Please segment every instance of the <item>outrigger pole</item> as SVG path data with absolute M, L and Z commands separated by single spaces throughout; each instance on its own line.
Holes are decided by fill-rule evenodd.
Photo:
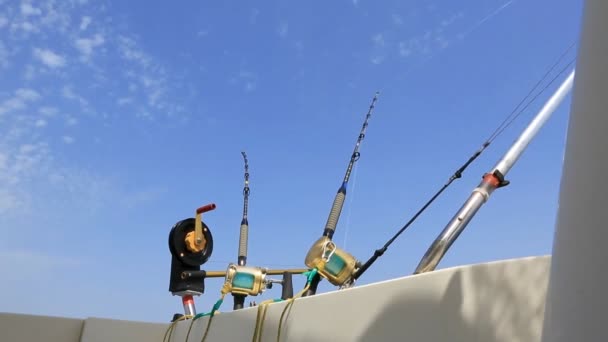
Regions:
M 572 88 L 575 71 L 573 70 L 566 79 L 538 113 L 507 152 L 490 172 L 486 173 L 478 187 L 473 190 L 472 194 L 429 248 L 415 270 L 414 274 L 433 271 L 451 246 L 485 202 L 489 199 L 494 190 L 510 183 L 504 178 L 523 153 L 532 140 L 561 103 Z

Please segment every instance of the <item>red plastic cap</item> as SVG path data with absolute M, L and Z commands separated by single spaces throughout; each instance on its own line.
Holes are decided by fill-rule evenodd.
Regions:
M 208 204 L 197 209 L 196 212 L 197 214 L 201 214 L 215 209 L 216 207 L 217 206 L 213 203 L 209 204 Z
M 194 304 L 194 300 L 192 296 L 190 295 L 186 295 L 182 297 L 182 300 L 183 304 Z

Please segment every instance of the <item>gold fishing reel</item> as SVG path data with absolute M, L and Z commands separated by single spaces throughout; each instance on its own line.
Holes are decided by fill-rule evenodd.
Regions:
M 353 275 L 359 263 L 351 254 L 337 247 L 333 241 L 327 237 L 323 236 L 313 244 L 305 258 L 305 264 L 310 268 L 316 268 L 321 276 L 327 279 L 332 285 L 343 287 L 348 287 L 354 282 Z
M 267 289 L 270 282 L 266 278 L 268 269 L 259 267 L 241 266 L 230 263 L 227 269 L 223 291 L 223 292 L 241 295 L 257 296 Z

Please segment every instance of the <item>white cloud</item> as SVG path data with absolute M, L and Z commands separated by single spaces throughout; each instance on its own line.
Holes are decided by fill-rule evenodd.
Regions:
M 245 70 L 241 70 L 236 77 L 232 77 L 229 81 L 230 84 L 238 84 L 242 85 L 245 92 L 251 92 L 257 88 L 257 75 L 253 72 Z
M 123 36 L 118 37 L 119 48 L 121 52 L 122 57 L 127 60 L 136 62 L 145 68 L 149 67 L 151 63 L 150 59 L 142 50 L 137 47 L 135 42 L 133 39 Z
M 375 46 L 379 47 L 383 47 L 385 44 L 385 42 L 384 37 L 382 33 L 378 33 L 372 37 L 372 40 Z
M 392 14 L 391 17 L 393 24 L 398 26 L 403 24 L 403 20 L 401 16 L 397 14 Z
M 405 42 L 400 42 L 399 45 L 399 52 L 400 56 L 405 57 L 407 57 L 411 55 L 412 53 L 412 51 L 409 44 Z
M 378 65 L 382 63 L 385 59 L 386 51 L 385 46 L 386 44 L 384 36 L 381 32 L 371 37 L 373 43 L 373 47 L 372 56 L 370 60 L 372 64 Z
M 36 77 L 37 73 L 37 71 L 35 67 L 33 65 L 29 64 L 27 65 L 26 66 L 23 74 L 23 78 L 26 80 L 32 80 Z
M 0 251 L 0 272 L 7 275 L 7 280 L 14 282 L 19 281 L 40 279 L 41 276 L 48 277 L 58 270 L 64 268 L 71 268 L 80 266 L 84 263 L 80 257 L 76 259 L 49 254 L 43 252 L 26 249 L 9 249 Z M 3 204 L 1 192 L 0 194 L 0 211 Z M 29 265 L 26 269 L 21 265 Z
M 66 64 L 65 58 L 48 49 L 44 49 L 34 48 L 34 56 L 47 66 L 51 68 L 57 68 L 64 67 Z
M 283 38 L 287 37 L 289 27 L 287 22 L 282 22 L 277 30 L 278 35 Z
M 117 100 L 117 104 L 120 106 L 121 106 L 132 103 L 133 101 L 133 99 L 129 97 L 122 97 Z
M 384 60 L 384 57 L 382 56 L 375 56 L 371 58 L 371 63 L 377 65 L 381 64 Z
M 34 7 L 29 3 L 21 3 L 21 13 L 25 16 L 38 16 L 42 14 L 42 11 L 38 8 Z
M 304 49 L 304 45 L 302 41 L 296 41 L 294 44 L 295 49 L 300 52 L 302 52 Z
M 88 105 L 88 101 L 84 98 L 73 91 L 71 86 L 67 85 L 62 88 L 62 96 L 67 99 L 72 100 L 79 102 L 82 106 L 86 106 Z
M 15 91 L 13 96 L 0 104 L 0 116 L 4 114 L 20 110 L 26 107 L 28 102 L 32 102 L 37 100 L 41 97 L 35 90 L 24 88 L 20 88 Z
M 9 63 L 9 54 L 3 42 L 1 40 L 0 42 L 0 68 L 4 68 L 8 67 Z
M 249 21 L 250 21 L 250 24 L 256 24 L 257 20 L 258 17 L 260 13 L 259 9 L 255 8 L 251 10 Z
M 146 203 L 154 201 L 160 198 L 166 193 L 167 189 L 163 188 L 153 188 L 149 189 L 146 189 L 132 193 L 126 195 L 121 197 L 120 201 L 121 205 L 129 208 L 133 208 L 141 205 Z
M 18 97 L 28 101 L 31 101 L 39 99 L 40 97 L 39 93 L 34 90 L 25 88 L 20 88 L 16 90 L 16 94 Z
M 14 211 L 18 207 L 22 205 L 18 197 L 16 197 L 14 193 L 5 189 L 0 189 L 0 213 L 4 213 Z
M 4 194 L 12 198 L 19 199 L 19 191 L 9 191 L 8 188 L 18 185 L 29 178 L 36 172 L 44 172 L 48 161 L 49 153 L 47 144 L 43 143 L 20 143 L 8 144 L 5 142 L 0 147 L 0 155 L 4 155 L 3 162 L 4 166 L 0 171 L 0 183 Z M 3 138 L 6 142 L 7 137 Z
M 62 140 L 65 144 L 71 144 L 76 140 L 73 137 L 69 136 L 64 136 L 63 135 Z
M 460 19 L 464 17 L 464 13 L 461 11 L 445 17 L 435 24 L 434 28 L 428 29 L 422 33 L 411 37 L 398 43 L 398 52 L 400 56 L 406 58 L 411 56 L 420 55 L 424 57 L 428 57 L 441 50 L 446 48 L 454 41 L 455 37 L 450 37 L 446 32 L 446 28 L 454 24 Z
M 58 111 L 56 108 L 52 107 L 48 107 L 44 106 L 46 107 L 42 107 L 38 110 L 40 114 L 51 117 L 56 115 Z
M 91 17 L 87 16 L 81 17 L 80 30 L 86 30 L 89 25 L 90 25 L 92 21 Z
M 47 121 L 44 119 L 37 119 L 35 122 L 35 126 L 38 127 L 43 127 L 47 125 Z
M 75 43 L 76 48 L 78 49 L 83 56 L 85 60 L 89 59 L 93 51 L 93 49 L 104 44 L 105 40 L 102 34 L 96 34 L 91 38 L 81 38 L 76 40 Z
M 78 122 L 76 118 L 69 116 L 66 119 L 65 124 L 68 126 L 73 126 L 77 124 Z
M 23 21 L 21 22 L 15 22 L 11 24 L 11 31 L 14 32 L 20 30 L 24 31 L 27 33 L 31 33 L 40 32 L 40 31 L 39 27 L 28 21 Z

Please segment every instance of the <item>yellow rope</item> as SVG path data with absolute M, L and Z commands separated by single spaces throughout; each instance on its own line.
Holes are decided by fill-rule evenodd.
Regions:
M 188 329 L 187 334 L 185 340 L 185 342 L 188 342 L 189 337 L 194 323 L 197 319 L 199 317 L 195 316 L 192 319 Z
M 167 342 L 171 340 L 172 334 L 175 327 L 178 323 L 180 321 L 188 319 L 194 317 L 190 315 L 186 315 L 180 317 L 170 324 L 165 333 L 163 338 L 163 342 Z
M 263 325 L 266 315 L 269 303 L 270 304 L 276 301 L 272 299 L 261 302 L 260 305 L 259 303 L 255 326 L 254 333 L 252 340 L 253 342 L 257 342 L 262 340 Z
M 281 332 L 283 324 L 283 320 L 286 316 L 285 315 L 288 310 L 292 307 L 294 302 L 295 302 L 295 299 L 301 297 L 310 287 L 310 283 L 307 283 L 305 287 L 299 292 L 291 298 L 287 300 L 287 303 L 284 308 L 281 314 L 278 327 L 277 338 L 277 342 L 280 342 Z
M 209 320 L 202 338 L 201 342 L 205 341 L 208 335 L 210 329 L 211 323 L 217 311 L 217 310 L 223 301 L 227 293 L 229 292 L 226 284 L 225 283 L 221 290 L 221 297 L 215 305 L 209 316 Z

